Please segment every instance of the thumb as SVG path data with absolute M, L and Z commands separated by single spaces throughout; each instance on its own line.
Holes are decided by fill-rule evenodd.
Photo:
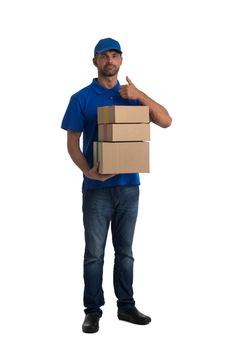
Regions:
M 133 85 L 132 81 L 130 80 L 128 76 L 126 76 L 126 81 L 127 81 L 129 85 Z

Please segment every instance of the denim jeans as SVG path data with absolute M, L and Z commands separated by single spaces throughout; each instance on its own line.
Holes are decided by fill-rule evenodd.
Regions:
M 132 250 L 133 239 L 138 210 L 139 190 L 139 186 L 119 186 L 106 188 L 83 190 L 83 218 L 85 233 L 84 275 L 84 299 L 85 313 L 95 312 L 102 316 L 101 306 L 105 304 L 102 283 L 105 246 L 109 227 L 111 222 L 112 241 L 115 253 L 114 268 L 114 275 L 113 277 L 115 294 L 117 298 L 117 304 L 118 308 L 128 308 L 135 305 L 133 297 L 133 264 L 134 260 Z

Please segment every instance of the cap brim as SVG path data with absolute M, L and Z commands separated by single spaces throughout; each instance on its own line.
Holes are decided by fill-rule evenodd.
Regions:
M 122 54 L 122 51 L 118 49 L 111 47 L 107 47 L 107 48 L 102 49 L 104 50 L 100 50 L 94 53 L 97 54 L 102 53 L 108 51 L 112 51 L 110 50 L 116 51 Z

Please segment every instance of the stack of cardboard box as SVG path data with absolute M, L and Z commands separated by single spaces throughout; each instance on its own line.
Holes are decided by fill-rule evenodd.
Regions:
M 94 163 L 99 162 L 99 173 L 104 174 L 137 173 L 149 172 L 149 143 L 150 137 L 149 110 L 149 106 L 107 106 L 98 108 L 98 142 L 94 142 Z

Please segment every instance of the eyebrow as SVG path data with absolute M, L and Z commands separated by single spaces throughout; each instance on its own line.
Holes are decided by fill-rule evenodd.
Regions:
M 121 56 L 121 53 L 115 50 L 110 50 L 100 53 L 99 54 L 99 55 L 103 55 L 107 56 L 109 52 L 110 53 L 116 54 Z

